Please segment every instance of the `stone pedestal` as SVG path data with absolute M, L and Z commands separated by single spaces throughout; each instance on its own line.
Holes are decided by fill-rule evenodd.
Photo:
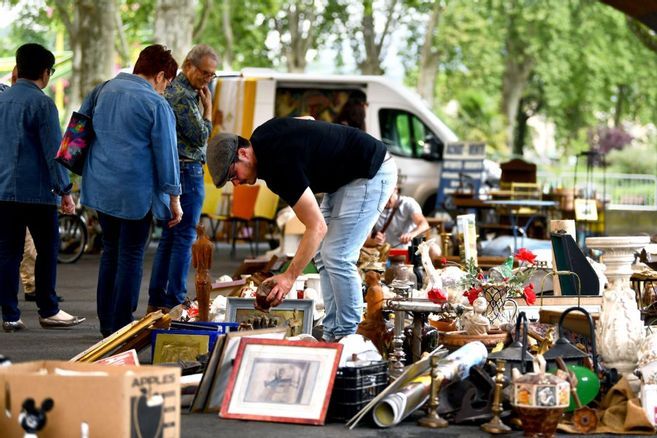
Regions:
M 603 301 L 599 321 L 596 328 L 596 337 L 598 349 L 607 368 L 616 368 L 620 373 L 627 374 L 632 372 L 637 364 L 639 348 L 644 337 L 644 329 L 634 292 L 630 285 L 630 277 L 632 273 L 631 265 L 634 259 L 634 253 L 649 244 L 649 236 L 619 236 L 615 237 L 591 237 L 586 239 L 587 248 L 602 250 L 601 262 L 605 265 L 609 284 L 603 294 Z

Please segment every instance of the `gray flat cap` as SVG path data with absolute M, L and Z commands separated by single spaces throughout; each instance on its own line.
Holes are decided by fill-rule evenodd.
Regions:
M 231 165 L 235 160 L 238 146 L 238 136 L 234 134 L 224 133 L 220 133 L 213 137 L 208 143 L 206 156 L 208 168 L 215 186 L 219 188 L 223 187 L 227 183 L 228 172 Z

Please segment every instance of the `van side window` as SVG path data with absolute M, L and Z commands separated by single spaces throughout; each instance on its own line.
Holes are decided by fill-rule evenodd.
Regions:
M 419 118 L 413 114 L 406 111 L 395 109 L 380 109 L 379 114 L 382 140 L 386 145 L 392 154 L 404 157 L 415 158 L 422 158 L 431 161 L 437 161 L 442 160 L 443 144 Z

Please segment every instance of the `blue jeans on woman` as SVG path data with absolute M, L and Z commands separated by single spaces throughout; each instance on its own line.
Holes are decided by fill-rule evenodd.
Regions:
M 204 185 L 202 164 L 198 162 L 180 162 L 180 179 L 182 191 L 180 199 L 183 216 L 180 223 L 170 229 L 164 222 L 162 234 L 153 263 L 149 287 L 149 306 L 171 308 L 184 301 L 187 293 L 187 276 L 191 262 L 191 248 L 196 236 L 196 226 L 199 222 L 204 198 Z
M 326 315 L 323 321 L 323 336 L 325 340 L 330 341 L 355 333 L 362 316 L 363 309 L 362 282 L 356 266 L 360 250 L 391 195 L 397 180 L 397 167 L 392 159 L 386 159 L 373 179 L 357 179 L 334 192 L 325 194 L 320 207 L 328 229 L 315 260 L 319 273 Z
M 102 232 L 103 250 L 100 261 L 97 292 L 97 311 L 100 322 L 100 330 L 103 336 L 108 336 L 133 321 L 133 313 L 137 308 L 143 269 L 145 246 L 150 232 L 151 216 L 150 211 L 144 218 L 137 220 L 124 219 L 98 212 L 98 217 Z
M 37 253 L 35 267 L 35 285 L 36 301 L 39 315 L 43 318 L 51 317 L 59 311 L 56 289 L 57 259 L 59 248 L 59 241 L 58 213 L 56 205 L 35 204 L 0 201 L 0 307 L 2 307 L 2 318 L 6 323 L 20 320 L 20 311 L 18 306 L 19 268 L 23 255 L 26 226 L 31 232 Z

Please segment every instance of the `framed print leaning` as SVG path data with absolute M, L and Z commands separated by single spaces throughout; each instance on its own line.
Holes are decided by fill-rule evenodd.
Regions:
M 261 329 L 275 327 L 287 327 L 286 337 L 296 336 L 300 334 L 311 334 L 313 325 L 313 317 L 314 301 L 306 299 L 291 299 L 283 301 L 278 307 L 271 308 L 269 312 L 263 312 L 254 308 L 255 298 L 247 298 L 229 297 L 227 302 L 226 315 L 226 321 L 235 322 L 251 327 L 253 329 Z
M 240 343 L 233 370 L 223 401 L 220 415 L 225 418 L 320 425 L 324 423 L 336 372 L 342 350 L 342 344 L 263 339 L 243 338 Z

